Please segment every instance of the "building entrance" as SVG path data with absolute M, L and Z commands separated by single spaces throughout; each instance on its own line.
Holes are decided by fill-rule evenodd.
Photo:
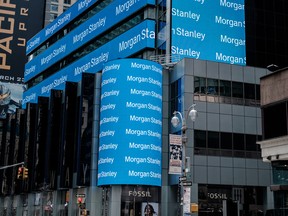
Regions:
M 160 200 L 159 189 L 158 187 L 140 186 L 123 186 L 122 188 L 121 203 L 121 216 L 155 216 L 159 214 L 159 206 Z

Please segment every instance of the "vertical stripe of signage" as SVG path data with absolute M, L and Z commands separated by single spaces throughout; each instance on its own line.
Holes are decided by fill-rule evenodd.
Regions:
M 104 65 L 102 76 L 102 89 L 101 94 L 99 148 L 98 171 L 98 185 L 125 184 L 133 184 L 161 186 L 161 162 L 162 124 L 162 67 L 158 63 L 140 59 L 123 59 L 112 61 Z

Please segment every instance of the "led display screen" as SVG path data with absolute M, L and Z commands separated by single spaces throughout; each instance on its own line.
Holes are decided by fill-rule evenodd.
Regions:
M 137 11 L 149 3 L 153 2 L 155 0 L 135 1 L 130 2 L 129 7 L 124 7 L 128 0 L 120 0 L 113 2 L 101 11 L 82 24 L 60 40 L 58 41 L 38 56 L 36 57 L 25 65 L 24 81 L 26 82 L 30 79 L 46 69 L 80 47 L 113 26 Z
M 100 117 L 99 151 L 98 168 L 98 185 L 125 184 L 135 184 L 161 186 L 161 162 L 162 124 L 162 66 L 157 63 L 140 59 L 123 59 L 119 60 L 115 60 L 105 64 L 102 73 Z
M 28 54 L 38 47 L 40 45 L 54 34 L 67 25 L 67 24 L 78 16 L 86 10 L 91 6 L 99 0 L 79 0 L 63 13 L 56 18 L 58 19 L 56 19 L 48 25 L 37 34 L 33 37 L 27 42 L 26 50 L 26 54 Z
M 181 1 L 172 1 L 172 7 L 171 11 L 172 15 L 172 23 L 171 36 L 172 40 L 171 49 L 171 54 L 174 56 L 178 56 L 181 58 L 192 58 L 227 63 L 231 64 L 246 65 L 245 32 L 245 13 L 244 0 L 215 0 L 211 1 L 201 0 L 183 0 Z
M 155 22 L 150 20 L 146 20 L 113 40 L 90 53 L 76 61 L 71 64 L 58 72 L 47 78 L 37 85 L 30 88 L 23 93 L 22 107 L 25 108 L 27 103 L 36 103 L 39 96 L 49 97 L 51 89 L 63 90 L 65 86 L 65 81 L 80 82 L 82 73 L 95 73 L 102 70 L 104 63 L 110 60 L 120 58 L 124 58 L 134 54 L 146 48 L 155 48 Z

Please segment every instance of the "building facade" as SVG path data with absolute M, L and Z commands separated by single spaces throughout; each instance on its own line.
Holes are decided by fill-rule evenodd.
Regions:
M 273 191 L 274 196 L 275 210 L 271 211 L 272 216 L 274 212 L 283 215 L 287 214 L 287 187 L 286 189 L 287 181 L 287 113 L 286 109 L 287 97 L 287 92 L 285 88 L 287 82 L 285 78 L 288 69 L 284 68 L 261 78 L 261 103 L 263 131 L 263 141 L 259 142 L 261 149 L 263 161 L 271 165 L 272 169 L 272 174 L 273 180 L 270 186 L 271 191 Z
M 45 16 L 44 27 L 53 21 L 60 15 L 67 10 L 70 6 L 74 4 L 77 0 L 47 0 L 45 2 L 46 4 L 45 9 L 46 7 Z
M 252 37 L 254 28 L 245 29 L 245 21 L 254 23 L 251 3 L 237 2 L 233 4 L 222 1 L 216 5 L 198 1 L 180 5 L 176 2 L 147 0 L 143 1 L 106 0 L 100 1 L 93 0 L 77 2 L 31 39 L 27 45 L 26 52 L 29 59 L 25 67 L 24 78 L 27 88 L 23 95 L 22 109 L 7 118 L 2 138 L 1 155 L 9 155 L 1 158 L 1 164 L 6 165 L 22 161 L 29 171 L 28 178 L 17 180 L 17 167 L 2 173 L 2 190 L 0 200 L 0 207 L 5 214 L 25 215 L 86 215 L 88 210 L 91 215 L 149 215 L 148 211 L 158 215 L 181 215 L 181 199 L 179 175 L 169 173 L 172 151 L 169 138 L 169 134 L 181 134 L 181 128 L 171 128 L 170 121 L 174 110 L 185 114 L 191 104 L 196 104 L 198 116 L 194 124 L 187 121 L 187 154 L 190 158 L 188 182 L 192 182 L 188 203 L 194 203 L 199 209 L 192 214 L 201 216 L 224 214 L 231 201 L 240 216 L 262 214 L 268 209 L 274 208 L 273 194 L 270 190 L 272 176 L 270 165 L 262 162 L 260 148 L 255 143 L 262 140 L 262 131 L 260 105 L 260 77 L 267 75 L 270 71 L 256 66 L 270 63 L 251 58 L 253 49 L 246 46 L 245 37 Z M 211 20 L 207 19 L 202 22 L 205 10 L 215 5 L 217 9 Z M 206 28 L 210 26 L 219 31 L 220 43 L 215 36 L 215 32 Z M 191 24 L 199 29 L 191 30 L 185 23 Z M 234 16 L 235 20 L 229 20 L 224 16 Z M 202 41 L 201 46 L 195 47 L 196 42 Z M 196 3 L 199 7 L 199 11 L 193 9 Z M 225 34 L 237 36 L 234 40 Z

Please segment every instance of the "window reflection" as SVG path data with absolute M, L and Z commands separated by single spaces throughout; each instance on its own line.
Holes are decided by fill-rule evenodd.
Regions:
M 255 106 L 260 107 L 260 85 L 256 84 L 245 83 L 232 81 L 214 79 L 201 77 L 194 77 L 194 100 L 203 101 L 224 103 L 251 106 Z
M 221 155 L 224 156 L 228 156 L 252 158 L 260 158 L 261 151 L 257 146 L 256 142 L 262 139 L 262 136 L 258 135 L 223 132 L 208 131 L 200 130 L 194 130 L 194 142 L 195 154 L 204 155 L 208 155 L 206 154 L 217 156 Z

